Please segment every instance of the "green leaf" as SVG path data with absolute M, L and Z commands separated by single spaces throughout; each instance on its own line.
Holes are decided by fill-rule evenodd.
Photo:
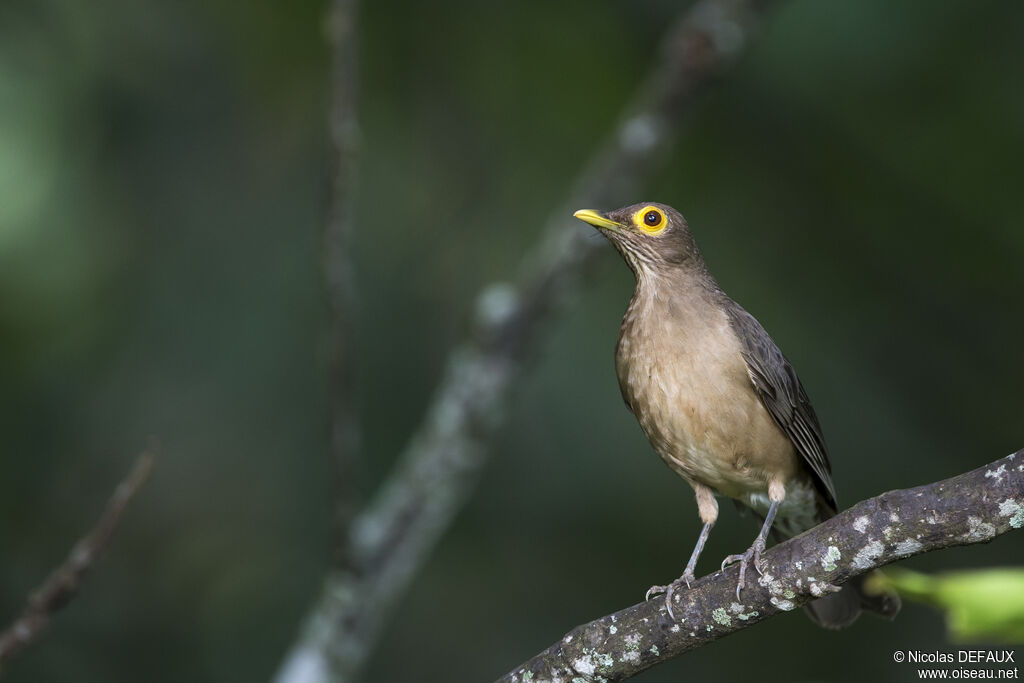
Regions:
M 998 568 L 930 575 L 903 569 L 890 569 L 870 581 L 875 588 L 887 587 L 894 589 L 908 599 L 933 605 L 946 612 L 947 624 L 950 639 L 954 641 L 995 641 L 1013 643 L 1024 643 L 1024 568 Z

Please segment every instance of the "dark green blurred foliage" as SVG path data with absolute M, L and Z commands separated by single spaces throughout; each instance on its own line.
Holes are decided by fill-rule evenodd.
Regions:
M 329 481 L 325 452 L 324 305 L 316 266 L 327 154 L 324 130 L 328 55 L 322 44 L 323 3 L 8 0 L 0 5 L 0 413 L 5 446 L 0 488 L 0 618 L 7 619 L 89 525 L 149 434 L 162 440 L 159 467 L 82 594 L 10 669 L 10 681 L 266 680 L 280 659 L 328 561 Z M 802 2 L 781 2 L 734 70 L 693 107 L 668 173 L 644 196 L 682 209 L 725 290 L 758 316 L 801 372 L 831 445 L 840 503 L 957 474 L 1024 446 L 1021 341 L 1024 337 L 1024 214 L 1020 199 L 1024 145 L 1024 5 L 1008 2 Z M 408 2 L 366 1 L 362 18 L 362 151 L 356 224 L 358 397 L 365 424 L 360 490 L 369 496 L 420 416 L 449 346 L 464 333 L 473 295 L 484 282 L 511 277 L 544 217 L 613 122 L 650 64 L 675 2 Z M 369 665 L 367 680 L 491 680 L 582 622 L 635 602 L 649 585 L 678 576 L 700 525 L 689 489 L 657 460 L 619 399 L 612 366 L 613 340 L 633 283 L 610 248 L 525 379 L 482 485 L 419 579 Z M 947 635 L 933 610 L 910 604 L 893 625 L 865 618 L 846 633 L 820 632 L 798 613 L 783 616 L 646 673 L 643 681 L 745 679 L 784 666 L 780 680 L 906 680 L 891 651 L 942 648 Z M 984 546 L 941 552 L 905 563 L 924 570 L 1022 564 L 1024 547 L 1013 535 Z M 726 509 L 700 569 L 748 545 L 754 526 Z

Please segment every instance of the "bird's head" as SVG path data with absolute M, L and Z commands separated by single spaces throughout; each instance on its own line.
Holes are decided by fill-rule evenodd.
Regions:
M 629 206 L 605 213 L 587 209 L 576 211 L 574 216 L 600 230 L 619 251 L 637 275 L 659 272 L 689 263 L 702 264 L 702 260 L 684 217 L 672 207 L 658 203 L 648 202 Z

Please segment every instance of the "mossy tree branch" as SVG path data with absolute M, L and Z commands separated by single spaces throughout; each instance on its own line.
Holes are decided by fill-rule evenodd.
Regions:
M 571 681 L 603 682 L 624 680 L 648 668 L 815 599 L 859 575 L 898 560 L 949 547 L 986 542 L 1010 530 L 1024 528 L 1024 449 L 988 465 L 946 480 L 910 489 L 891 491 L 859 503 L 801 535 L 771 548 L 763 556 L 767 569 L 757 581 L 748 580 L 738 604 L 735 593 L 738 571 L 736 565 L 697 580 L 691 590 L 675 593 L 673 610 L 679 621 L 669 619 L 661 596 L 572 629 L 564 638 L 499 679 L 500 683 Z

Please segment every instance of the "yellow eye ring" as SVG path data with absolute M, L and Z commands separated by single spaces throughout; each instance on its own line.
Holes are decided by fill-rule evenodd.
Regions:
M 657 235 L 664 231 L 667 225 L 667 218 L 663 211 L 653 206 L 647 206 L 634 214 L 633 219 L 634 224 L 638 227 L 645 233 L 649 235 Z

